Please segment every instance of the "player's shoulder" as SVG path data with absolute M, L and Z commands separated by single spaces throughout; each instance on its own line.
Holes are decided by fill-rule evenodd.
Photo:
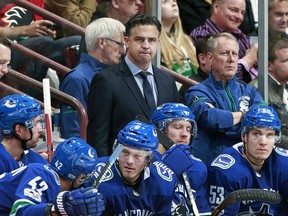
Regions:
M 224 170 L 229 170 L 229 172 L 234 169 L 238 169 L 240 165 L 242 164 L 238 162 L 241 161 L 242 157 L 240 152 L 239 149 L 241 150 L 242 143 L 240 143 L 235 145 L 232 147 L 230 147 L 221 152 L 218 156 L 215 157 L 209 165 L 209 169 L 217 168 L 226 171 Z
M 277 155 L 281 158 L 285 160 L 288 160 L 288 150 L 282 148 L 276 147 L 275 147 L 274 151 L 276 155 Z
M 149 168 L 149 175 L 154 178 L 161 184 L 160 182 L 170 182 L 174 184 L 177 178 L 175 174 L 164 162 L 160 160 L 157 160 L 153 162 Z M 144 175 L 148 175 L 144 172 Z M 145 176 L 144 177 L 145 179 Z
M 287 167 L 288 161 L 288 150 L 282 148 L 276 147 L 272 153 L 272 157 L 270 158 L 274 161 L 272 161 L 273 167 L 277 166 L 277 170 L 283 170 L 281 171 L 288 170 L 288 165 Z

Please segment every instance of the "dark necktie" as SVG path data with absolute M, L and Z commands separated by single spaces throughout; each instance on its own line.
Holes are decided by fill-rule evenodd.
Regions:
M 144 97 L 149 109 L 150 109 L 150 113 L 151 112 L 156 109 L 156 106 L 152 89 L 150 84 L 147 78 L 147 77 L 149 74 L 149 72 L 140 71 L 142 72 L 139 73 L 143 80 L 143 87 Z

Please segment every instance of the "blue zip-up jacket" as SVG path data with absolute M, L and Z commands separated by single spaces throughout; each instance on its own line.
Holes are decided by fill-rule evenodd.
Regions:
M 255 104 L 259 104 L 264 102 L 262 97 L 255 87 L 237 82 L 236 77 L 229 81 L 225 88 L 222 81 L 216 81 L 212 71 L 208 78 L 201 83 L 188 89 L 185 95 L 185 104 L 190 107 L 195 116 L 198 128 L 197 138 L 193 140 L 192 147 L 192 154 L 196 157 L 200 158 L 203 162 L 207 164 L 209 160 L 216 155 L 220 151 L 241 141 L 241 130 L 242 124 L 233 125 L 233 117 L 232 112 L 237 112 L 241 110 L 247 111 L 249 107 Z M 212 104 L 215 108 L 211 108 L 208 103 Z
M 91 81 L 95 74 L 101 71 L 106 65 L 100 62 L 93 57 L 87 54 L 82 52 L 79 65 L 73 69 L 71 72 L 66 75 L 60 84 L 59 89 L 64 92 L 74 97 L 80 101 L 87 111 L 87 105 L 89 88 Z M 60 108 L 61 112 L 60 116 L 61 136 L 62 138 L 79 137 L 80 135 L 80 128 L 79 117 L 77 112 L 74 108 L 69 106 L 66 104 L 61 104 Z

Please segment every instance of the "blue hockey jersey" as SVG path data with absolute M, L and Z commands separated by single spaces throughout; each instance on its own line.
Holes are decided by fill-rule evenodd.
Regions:
M 60 180 L 58 174 L 54 171 L 50 165 L 46 165 L 35 163 L 16 169 L 9 173 L 4 173 L 0 175 L 0 216 L 9 215 L 10 210 L 12 215 L 23 215 L 36 216 L 45 215 L 45 209 L 49 203 L 53 203 L 56 199 L 58 194 L 60 191 Z
M 20 167 L 22 167 L 31 163 L 37 163 L 48 164 L 48 161 L 39 154 L 30 149 L 29 150 L 25 150 L 23 154 L 21 159 L 18 161 L 15 160 L 7 151 L 3 145 L 4 144 L 0 144 L 0 156 L 1 154 L 0 161 L 0 174 L 4 173 L 5 172 L 9 172 Z
M 210 194 L 209 195 L 209 200 L 212 210 L 219 205 L 228 194 L 236 190 L 251 188 L 256 188 L 278 192 L 282 197 L 281 203 L 277 205 L 249 200 L 236 203 L 230 205 L 223 210 L 224 211 L 222 215 L 260 215 L 281 216 L 288 215 L 288 206 L 287 202 L 288 192 L 288 151 L 280 148 L 275 148 L 260 170 L 256 172 L 248 161 L 242 155 L 242 151 L 243 143 L 238 143 L 232 147 L 228 148 L 213 160 L 208 168 L 208 182 Z
M 116 163 L 111 167 L 106 174 L 104 179 L 99 186 L 98 191 L 104 195 L 105 209 L 103 215 L 112 216 L 124 216 L 128 215 L 130 216 L 143 215 L 147 216 L 156 215 L 167 216 L 172 215 L 171 212 L 172 199 L 177 185 L 177 178 L 172 170 L 166 166 L 162 161 L 156 161 L 148 167 L 142 172 L 140 183 L 135 187 L 129 186 L 125 184 L 118 169 Z M 91 181 L 91 182 L 85 186 L 93 186 L 94 182 L 105 165 L 109 158 L 109 157 L 98 158 L 100 159 L 96 167 L 96 172 Z
M 211 214 L 211 211 L 210 206 L 208 202 L 208 195 L 206 190 L 207 170 L 206 166 L 200 159 L 196 158 L 192 155 L 190 160 L 191 164 L 187 170 L 186 171 L 186 172 L 190 186 L 192 190 L 192 193 L 195 199 L 196 205 L 199 212 L 200 216 L 209 215 Z M 186 206 L 188 206 L 189 210 L 188 215 L 192 214 L 192 208 L 184 181 L 183 177 L 181 176 L 182 177 L 178 177 L 178 186 L 176 190 L 177 192 L 175 194 L 173 199 L 174 203 L 178 203 L 179 205 L 179 199 L 181 202 L 181 197 L 185 197 Z M 156 154 L 157 159 L 161 160 L 161 158 L 171 150 L 166 151 L 162 156 L 159 152 L 156 152 L 155 156 Z M 171 162 L 174 163 L 176 167 L 178 163 L 181 163 L 181 159 L 180 157 L 177 161 Z M 173 170 L 172 166 L 170 168 Z

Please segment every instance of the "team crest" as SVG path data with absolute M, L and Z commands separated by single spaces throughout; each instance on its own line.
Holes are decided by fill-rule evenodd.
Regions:
M 3 106 L 7 107 L 8 108 L 12 108 L 16 107 L 17 101 L 12 99 L 13 98 L 8 98 L 10 99 L 6 100 Z
M 223 169 L 227 169 L 231 167 L 235 162 L 235 159 L 231 156 L 227 154 L 223 154 L 219 155 L 212 163 L 211 166 L 219 167 L 219 168 Z
M 277 153 L 283 156 L 288 157 L 288 150 L 278 147 L 276 147 L 275 150 Z
M 174 172 L 168 167 L 164 164 L 158 161 L 155 161 L 153 164 L 156 166 L 157 172 L 160 176 L 162 178 L 167 181 L 172 181 L 173 177 L 172 176 Z
M 99 182 L 103 182 L 111 180 L 113 177 L 113 173 L 110 167 L 109 169 L 107 169 L 104 175 L 102 180 Z M 101 162 L 97 164 L 94 175 L 96 179 L 97 179 L 100 174 L 102 170 L 105 166 L 106 164 L 102 162 Z

